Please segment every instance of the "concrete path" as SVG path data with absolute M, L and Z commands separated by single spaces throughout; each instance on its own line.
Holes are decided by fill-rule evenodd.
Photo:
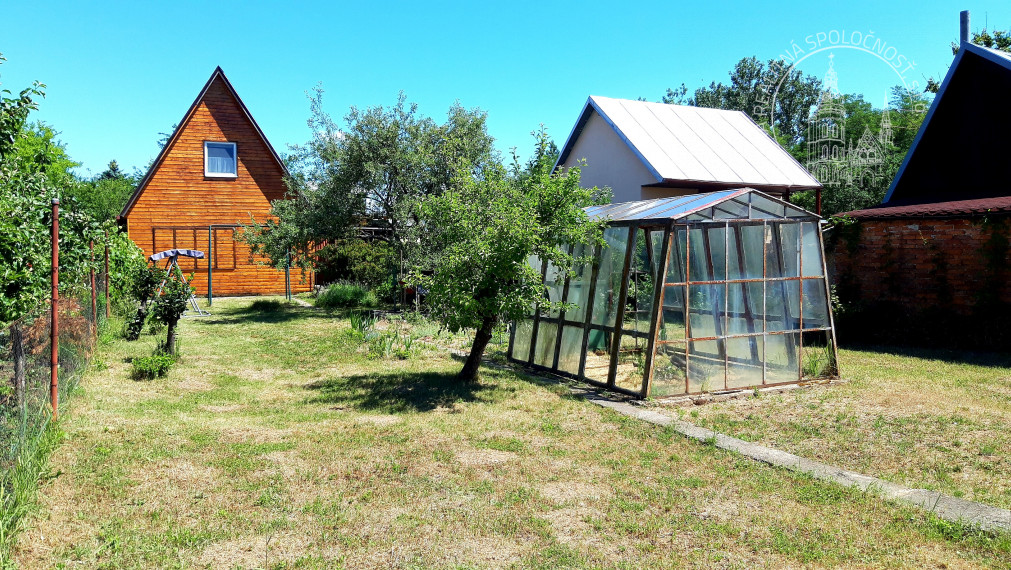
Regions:
M 905 503 L 928 510 L 943 520 L 963 523 L 988 531 L 1011 531 L 1011 511 L 957 498 L 934 491 L 915 489 L 811 460 L 778 450 L 724 435 L 674 418 L 665 414 L 636 406 L 624 401 L 615 400 L 591 390 L 572 388 L 573 393 L 593 403 L 633 418 L 663 426 L 669 426 L 685 436 L 703 442 L 712 443 L 719 448 L 739 453 L 749 458 L 797 472 L 808 474 L 817 479 L 834 482 L 841 485 L 875 493 L 887 499 Z

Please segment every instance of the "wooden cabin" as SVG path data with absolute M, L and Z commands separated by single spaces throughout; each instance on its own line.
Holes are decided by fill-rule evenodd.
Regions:
M 213 72 L 124 208 L 119 218 L 131 239 L 148 255 L 171 248 L 197 249 L 208 254 L 204 259 L 179 259 L 183 271 L 194 273 L 192 283 L 199 295 L 206 295 L 210 279 L 214 295 L 254 295 L 283 294 L 285 290 L 285 273 L 262 264 L 263 259 L 251 259 L 249 247 L 236 238 L 241 224 L 266 221 L 270 212 L 271 202 L 285 197 L 285 166 L 219 66 Z M 292 269 L 291 281 L 293 292 L 309 291 L 312 285 L 310 274 Z

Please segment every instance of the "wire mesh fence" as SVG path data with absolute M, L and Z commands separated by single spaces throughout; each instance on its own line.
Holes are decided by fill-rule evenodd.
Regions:
M 53 416 L 51 405 L 52 307 L 47 305 L 0 330 L 0 379 L 4 380 L 0 388 L 0 473 L 11 473 L 20 459 L 32 456 Z M 99 323 L 96 319 L 104 320 L 104 296 L 96 293 L 94 307 L 90 282 L 88 288 L 80 287 L 70 291 L 59 299 L 57 306 L 58 325 L 57 356 L 58 402 L 63 403 L 79 381 L 94 350 Z M 12 496 L 9 488 L 0 493 L 4 500 L 0 508 L 6 509 Z M 9 486 L 12 482 L 6 477 L 0 477 L 0 485 Z M 96 284 L 96 292 L 102 291 Z

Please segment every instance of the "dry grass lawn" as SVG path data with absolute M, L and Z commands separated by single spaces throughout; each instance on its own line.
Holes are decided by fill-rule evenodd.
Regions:
M 1011 508 L 1011 361 L 1009 356 L 936 351 L 842 350 L 840 356 L 842 373 L 847 382 L 831 386 L 817 386 L 775 395 L 711 404 L 677 412 L 685 419 L 746 440 L 758 442 L 841 467 L 915 487 L 935 490 L 1004 508 Z
M 440 352 L 415 345 L 409 359 L 370 356 L 358 345 L 346 319 L 311 309 L 218 299 L 211 318 L 184 321 L 181 331 L 183 358 L 166 378 L 141 383 L 130 380 L 127 358 L 151 353 L 154 336 L 132 344 L 117 340 L 101 348 L 98 356 L 108 367 L 88 373 L 63 423 L 66 439 L 53 458 L 54 477 L 43 486 L 39 512 L 14 552 L 18 568 L 165 568 L 453 568 L 906 567 L 967 568 L 1007 566 L 1011 554 L 1008 537 L 987 537 L 875 498 L 762 465 L 599 408 L 569 395 L 566 386 L 490 369 L 476 385 L 457 385 L 452 379 L 460 364 Z

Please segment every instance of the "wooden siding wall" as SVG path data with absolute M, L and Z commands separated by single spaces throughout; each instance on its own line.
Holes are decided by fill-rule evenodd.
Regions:
M 127 222 L 129 236 L 147 255 L 169 248 L 189 248 L 208 251 L 208 226 L 249 223 L 252 217 L 261 222 L 269 215 L 270 201 L 284 198 L 283 172 L 232 94 L 219 76 L 209 87 L 205 96 L 185 123 L 128 215 Z M 216 228 L 213 276 L 214 295 L 283 294 L 285 285 L 284 273 L 250 261 L 248 246 L 236 241 L 230 228 Z M 237 147 L 238 175 L 235 179 L 208 178 L 204 176 L 204 145 L 205 141 L 235 142 Z M 179 259 L 185 272 L 195 271 L 193 284 L 201 296 L 207 293 L 206 260 Z M 295 292 L 309 291 L 311 287 L 309 276 L 293 270 L 292 287 Z

